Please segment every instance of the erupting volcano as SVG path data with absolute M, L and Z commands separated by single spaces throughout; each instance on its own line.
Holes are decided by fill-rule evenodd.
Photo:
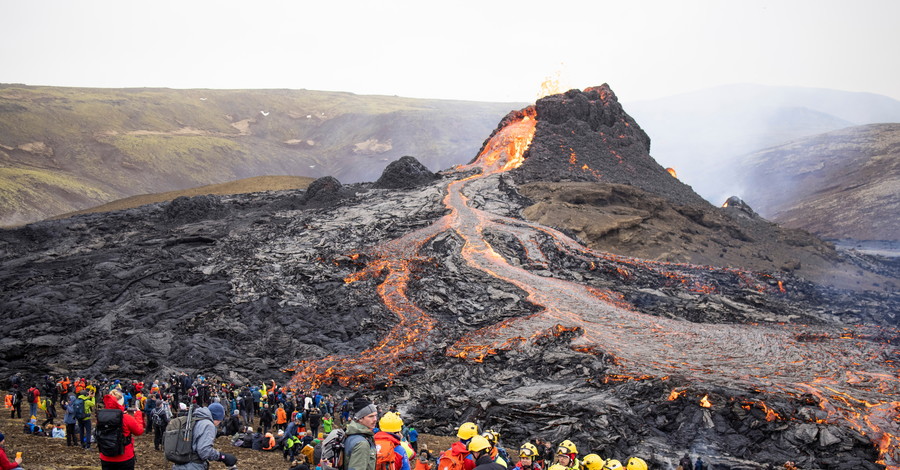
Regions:
M 485 180 L 500 181 L 499 175 L 529 163 L 529 145 L 546 118 L 552 125 L 571 124 L 560 109 L 543 103 L 508 116 L 472 163 L 450 173 L 443 202 L 448 213 L 427 227 L 365 251 L 366 267 L 346 279 L 350 283 L 373 275 L 382 279 L 376 289 L 383 302 L 400 321 L 374 348 L 350 357 L 333 356 L 301 364 L 292 384 L 306 389 L 337 380 L 343 385 L 359 385 L 393 379 L 408 368 L 412 358 L 427 355 L 434 346 L 436 320 L 407 295 L 414 265 L 431 260 L 422 249 L 437 236 L 449 232 L 461 241 L 460 255 L 468 266 L 523 292 L 536 311 L 506 319 L 465 334 L 445 350 L 445 355 L 478 363 L 502 352 L 531 348 L 548 336 L 569 335 L 571 349 L 605 357 L 615 366 L 606 375 L 638 380 L 677 378 L 700 387 L 736 388 L 772 396 L 813 396 L 827 413 L 823 422 L 842 423 L 869 437 L 889 466 L 900 464 L 897 442 L 900 381 L 897 377 L 896 346 L 862 339 L 880 332 L 863 330 L 845 337 L 840 329 L 821 328 L 828 340 L 806 341 L 799 325 L 699 324 L 642 313 L 613 290 L 556 276 L 551 265 L 560 258 L 609 273 L 625 281 L 637 270 L 655 279 L 659 285 L 679 285 L 689 291 L 715 295 L 723 281 L 773 297 L 784 293 L 783 280 L 747 271 L 651 262 L 592 251 L 556 230 L 485 210 L 473 201 Z M 588 110 L 574 107 L 595 124 L 587 128 L 574 127 L 572 134 L 590 132 L 595 141 L 606 143 L 610 137 L 630 142 L 610 146 L 600 157 L 611 163 L 598 163 L 596 152 L 576 152 L 572 146 L 591 147 L 588 136 L 558 145 L 555 156 L 542 155 L 534 167 L 545 167 L 564 160 L 572 164 L 566 171 L 582 179 L 604 179 L 604 174 L 617 174 L 630 182 L 643 181 L 649 169 L 656 170 L 646 159 L 626 162 L 615 149 L 645 144 L 643 132 L 620 111 L 615 119 L 617 101 L 607 87 L 564 95 L 576 103 L 590 103 Z M 691 201 L 680 183 L 651 189 Z M 759 400 L 767 421 L 785 420 Z M 699 399 L 700 407 L 715 408 L 708 394 Z M 575 164 L 575 153 L 588 154 L 584 164 Z M 598 102 L 603 111 L 614 109 L 607 115 L 593 113 Z M 675 400 L 685 391 L 673 392 L 668 399 Z M 510 245 L 520 247 L 519 253 L 510 253 Z
M 900 340 L 895 321 L 900 302 L 896 292 L 848 291 L 816 284 L 792 274 L 832 262 L 850 272 L 881 268 L 863 257 L 843 259 L 819 242 L 787 235 L 746 209 L 712 207 L 650 157 L 650 138 L 622 108 L 608 85 L 541 97 L 533 106 L 507 114 L 471 162 L 433 176 L 410 158 L 386 171 L 382 180 L 410 184 L 341 186 L 334 178 L 318 180 L 306 193 L 189 200 L 134 212 L 76 218 L 10 232 L 0 239 L 0 253 L 18 253 L 19 258 L 4 257 L 9 289 L 0 304 L 32 320 L 0 346 L 21 348 L 6 367 L 25 370 L 80 369 L 83 374 L 155 373 L 163 356 L 175 367 L 208 368 L 228 381 L 256 380 L 283 369 L 291 375 L 289 386 L 301 389 L 364 389 L 378 404 L 394 404 L 420 431 L 449 435 L 460 422 L 473 421 L 500 432 L 508 448 L 534 437 L 571 441 L 604 457 L 643 456 L 655 469 L 672 465 L 687 450 L 720 468 L 748 469 L 794 461 L 802 468 L 892 468 L 900 467 Z M 57 310 L 95 313 L 99 321 L 74 323 L 77 335 L 97 348 L 50 351 L 46 345 L 64 343 L 33 332 L 58 331 L 32 313 L 40 299 L 61 298 L 60 289 L 82 293 Z M 772 270 L 673 262 L 675 247 L 716 246 L 718 258 L 750 247 L 760 259 L 786 253 L 797 259 L 769 260 Z M 527 218 L 537 192 L 568 192 L 561 206 L 576 220 L 554 227 Z M 651 259 L 589 248 L 582 235 L 597 233 L 635 246 L 645 241 L 673 250 Z M 610 208 L 603 224 L 581 214 L 601 202 Z M 650 231 L 650 224 L 686 220 L 683 230 Z M 415 184 L 389 171 L 423 172 Z M 108 342 L 113 325 L 119 325 L 121 341 Z M 120 258 L 147 269 L 117 268 Z M 54 317 L 53 324 L 71 324 L 70 318 Z M 625 203 L 636 198 L 644 204 L 636 209 Z M 113 349 L 123 365 L 110 363 Z

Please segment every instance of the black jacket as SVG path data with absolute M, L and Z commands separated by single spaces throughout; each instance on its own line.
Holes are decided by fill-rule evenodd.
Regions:
M 489 454 L 485 454 L 480 457 L 476 460 L 476 466 L 473 470 L 506 470 L 506 468 L 500 464 L 495 462 L 493 458 Z

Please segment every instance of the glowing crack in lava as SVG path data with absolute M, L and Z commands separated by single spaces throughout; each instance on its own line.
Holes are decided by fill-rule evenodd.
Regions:
M 519 240 L 529 258 L 519 265 L 549 263 L 540 248 L 548 244 L 569 255 L 591 263 L 607 261 L 649 269 L 662 277 L 675 279 L 696 291 L 707 293 L 716 290 L 694 278 L 689 269 L 679 270 L 677 265 L 641 260 L 592 251 L 556 230 L 474 208 L 465 192 L 473 181 L 518 167 L 535 131 L 536 121 L 531 107 L 521 117 L 497 132 L 472 164 L 459 168 L 460 172 L 478 168 L 482 173 L 449 182 L 444 200 L 449 213 L 430 226 L 369 250 L 374 260 L 346 281 L 350 283 L 368 276 L 385 276 L 377 290 L 384 304 L 396 315 L 400 323 L 371 349 L 351 357 L 335 356 L 298 363 L 292 385 L 305 388 L 335 381 L 348 385 L 391 379 L 403 370 L 403 363 L 426 353 L 435 321 L 405 295 L 412 262 L 425 259 L 418 252 L 425 243 L 442 232 L 452 229 L 464 242 L 461 254 L 469 266 L 521 289 L 540 310 L 526 317 L 512 318 L 467 334 L 446 350 L 448 355 L 477 362 L 499 351 L 527 347 L 546 334 L 579 333 L 571 342 L 572 348 L 579 351 L 601 351 L 614 356 L 620 375 L 630 377 L 660 377 L 675 374 L 694 382 L 797 396 L 811 393 L 833 421 L 844 422 L 865 435 L 880 449 L 883 464 L 895 469 L 900 461 L 898 419 L 900 388 L 894 346 L 849 338 L 836 332 L 826 341 L 802 341 L 793 327 L 731 324 L 699 324 L 642 314 L 609 293 L 571 281 L 539 275 L 508 262 L 488 241 L 485 231 L 505 233 Z M 730 272 L 750 289 L 771 289 L 753 273 L 739 270 L 720 270 Z M 619 267 L 621 276 L 628 277 L 627 268 Z

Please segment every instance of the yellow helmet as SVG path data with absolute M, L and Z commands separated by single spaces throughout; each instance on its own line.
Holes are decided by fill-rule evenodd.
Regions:
M 536 446 L 530 443 L 525 443 L 520 447 L 519 454 L 519 458 L 535 458 L 538 454 L 538 450 Z
M 628 461 L 626 467 L 627 470 L 648 470 L 647 463 L 643 459 L 636 457 L 631 457 Z
M 578 452 L 576 446 L 569 440 L 565 440 L 559 444 L 556 454 L 577 454 Z
M 400 416 L 396 413 L 392 412 L 386 412 L 379 421 L 379 429 L 386 432 L 395 433 L 401 432 L 403 425 L 403 421 Z
M 474 435 L 471 439 L 467 447 L 470 452 L 477 452 L 484 451 L 491 448 L 491 444 L 489 442 L 485 437 L 478 435 Z
M 603 468 L 605 470 L 621 470 L 623 467 L 620 461 L 613 459 L 609 459 L 605 464 Z
M 497 444 L 499 440 L 499 433 L 495 431 L 491 430 L 484 431 L 481 435 L 487 439 L 492 445 L 493 446 Z
M 461 424 L 458 430 L 457 435 L 460 439 L 465 440 L 470 439 L 478 434 L 478 429 L 477 425 L 471 422 L 468 422 Z
M 588 454 L 581 460 L 583 467 L 587 470 L 601 470 L 606 462 L 599 455 L 595 454 Z

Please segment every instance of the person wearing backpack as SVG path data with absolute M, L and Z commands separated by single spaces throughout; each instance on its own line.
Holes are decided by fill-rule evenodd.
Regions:
M 345 470 L 376 470 L 376 447 L 373 430 L 378 420 L 377 408 L 372 402 L 363 397 L 358 397 L 352 401 L 351 421 L 347 426 L 346 435 L 344 439 L 344 454 Z
M 207 407 L 203 407 L 193 410 L 193 425 L 191 447 L 191 454 L 192 460 L 182 464 L 175 463 L 171 470 L 206 470 L 211 462 L 219 461 L 224 463 L 226 467 L 234 467 L 238 458 L 231 454 L 221 453 L 213 447 L 218 427 L 225 418 L 225 408 L 219 403 L 212 403 Z M 169 440 L 167 437 L 165 446 L 168 455 L 169 447 Z M 179 419 L 171 421 L 170 426 L 179 423 Z
M 40 402 L 40 393 L 36 383 L 34 386 L 28 389 L 27 394 L 28 402 L 30 405 L 30 416 L 37 416 L 38 407 Z
M 168 403 L 163 400 L 154 400 L 156 403 L 153 414 L 151 416 L 152 425 L 154 433 L 154 446 L 155 450 L 160 450 L 163 445 L 163 436 L 172 414 Z
M 18 386 L 14 386 L 13 390 L 9 392 L 13 396 L 11 414 L 10 419 L 16 418 L 21 419 L 22 415 L 21 411 L 23 395 L 19 389 Z
M 78 396 L 73 404 L 75 417 L 78 424 L 78 433 L 81 437 L 81 444 L 84 449 L 89 449 L 91 444 L 91 414 L 95 405 L 94 390 L 89 388 L 84 388 Z
M 67 404 L 65 406 L 64 422 L 66 426 L 66 436 L 67 446 L 75 446 L 80 442 L 77 430 L 77 421 L 75 417 L 74 403 L 77 398 L 73 395 L 69 395 Z
M 396 413 L 392 412 L 388 412 L 379 420 L 379 432 L 374 435 L 376 447 L 376 470 L 411 470 L 409 459 L 406 450 L 401 444 L 401 431 L 403 427 L 403 422 L 400 416 Z
M 102 398 L 106 409 L 98 411 L 97 440 L 100 451 L 101 469 L 106 470 L 134 470 L 136 459 L 132 436 L 138 436 L 144 434 L 144 419 L 143 414 L 140 410 L 136 410 L 133 416 L 125 412 L 125 399 L 123 393 L 116 388 Z M 118 415 L 118 420 L 112 428 L 104 426 L 107 414 Z M 125 446 L 119 445 L 122 453 L 115 455 L 120 449 L 113 450 L 109 442 L 110 437 L 123 442 Z
M 452 444 L 450 448 L 441 454 L 438 460 L 438 470 L 473 470 L 475 467 L 475 458 L 470 453 L 468 449 L 468 445 L 474 437 L 479 435 L 477 425 L 471 422 L 461 424 L 456 435 L 460 440 Z

